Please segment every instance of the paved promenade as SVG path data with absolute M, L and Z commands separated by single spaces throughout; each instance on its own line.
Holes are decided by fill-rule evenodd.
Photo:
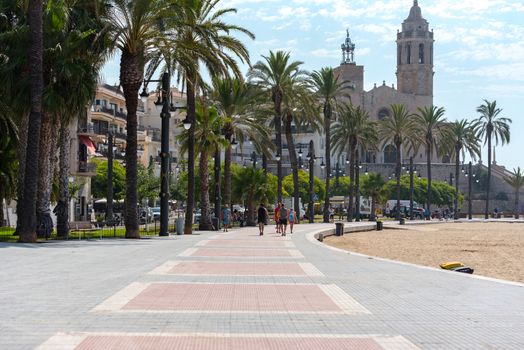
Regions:
M 256 228 L 235 229 L 229 232 L 204 232 L 199 235 L 158 238 L 136 241 L 121 240 L 54 242 L 30 245 L 0 244 L 0 349 L 184 349 L 243 350 L 250 349 L 301 350 L 382 349 L 386 350 L 417 349 L 524 349 L 524 286 L 388 261 L 340 251 L 325 246 L 312 238 L 314 233 L 334 228 L 334 225 L 304 224 L 295 227 L 295 234 L 284 237 L 276 236 L 273 226 L 268 227 L 264 236 L 260 237 Z

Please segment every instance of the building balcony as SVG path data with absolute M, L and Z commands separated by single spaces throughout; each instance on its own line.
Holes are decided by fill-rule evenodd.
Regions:
M 116 117 L 125 120 L 127 120 L 127 114 L 104 106 L 94 106 L 94 108 L 93 112 L 96 113 L 102 113 L 107 115 L 111 117 Z
M 79 161 L 78 164 L 78 168 L 77 175 L 82 176 L 95 176 L 96 174 L 96 164 L 90 163 L 87 161 Z

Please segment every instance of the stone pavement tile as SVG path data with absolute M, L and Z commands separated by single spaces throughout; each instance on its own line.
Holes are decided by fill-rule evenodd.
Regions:
M 236 247 L 259 248 L 291 248 L 295 245 L 290 241 L 286 241 L 278 240 L 272 241 L 259 239 L 253 240 L 255 239 L 250 240 L 241 238 L 243 239 L 239 239 L 203 240 L 197 243 L 195 246 L 204 247 Z
M 178 255 L 181 256 L 208 257 L 241 257 L 250 258 L 254 257 L 269 258 L 300 258 L 304 256 L 297 250 L 293 249 L 270 249 L 272 250 L 264 249 L 242 248 L 190 248 Z
M 48 341 L 37 348 L 37 350 L 96 350 L 129 349 L 152 350 L 186 350 L 190 349 L 235 350 L 316 350 L 320 349 L 329 350 L 414 350 L 419 349 L 402 337 L 397 337 L 374 335 L 349 335 L 337 336 L 322 334 L 312 334 L 299 336 L 291 334 L 230 334 L 224 333 L 206 334 L 197 333 L 189 334 L 107 333 L 96 334 L 69 333 L 59 333 L 52 337 Z
M 231 262 L 209 261 L 169 261 L 150 272 L 150 274 L 171 275 L 208 275 L 231 276 L 281 276 L 285 277 L 298 276 L 322 276 L 322 273 L 310 263 L 280 262 L 273 262 L 269 263 L 263 262 Z
M 269 313 L 273 314 L 284 313 L 364 314 L 369 312 L 348 295 L 335 285 L 297 284 L 242 284 L 236 283 L 228 284 L 206 283 L 133 283 L 93 309 L 94 312 L 106 311 L 163 312 L 175 312 L 224 313 L 247 312 Z

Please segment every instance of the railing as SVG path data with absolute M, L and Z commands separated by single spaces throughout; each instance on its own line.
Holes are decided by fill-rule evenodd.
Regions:
M 78 172 L 81 173 L 95 173 L 96 171 L 96 164 L 90 163 L 89 163 L 86 161 L 79 161 L 78 166 Z

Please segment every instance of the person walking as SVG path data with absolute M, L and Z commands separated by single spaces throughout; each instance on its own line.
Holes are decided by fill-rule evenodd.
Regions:
M 280 213 L 280 218 L 281 232 L 282 236 L 286 236 L 287 225 L 288 219 L 288 212 L 286 208 L 285 207 L 284 203 L 281 204 Z
M 281 202 L 278 202 L 274 210 L 274 218 L 276 225 L 276 234 L 281 233 L 281 228 L 280 221 L 281 215 L 280 217 Z
M 289 215 L 288 217 L 290 229 L 290 233 L 292 234 L 293 232 L 293 228 L 295 220 L 295 212 L 293 208 L 292 207 L 289 211 Z
M 263 203 L 260 203 L 260 205 L 257 212 L 257 220 L 259 228 L 259 234 L 261 237 L 264 233 L 264 228 L 267 221 L 268 216 L 268 212 Z
M 225 204 L 223 211 L 223 230 L 224 232 L 228 232 L 228 228 L 230 224 L 231 220 L 231 211 L 229 207 L 229 204 Z

